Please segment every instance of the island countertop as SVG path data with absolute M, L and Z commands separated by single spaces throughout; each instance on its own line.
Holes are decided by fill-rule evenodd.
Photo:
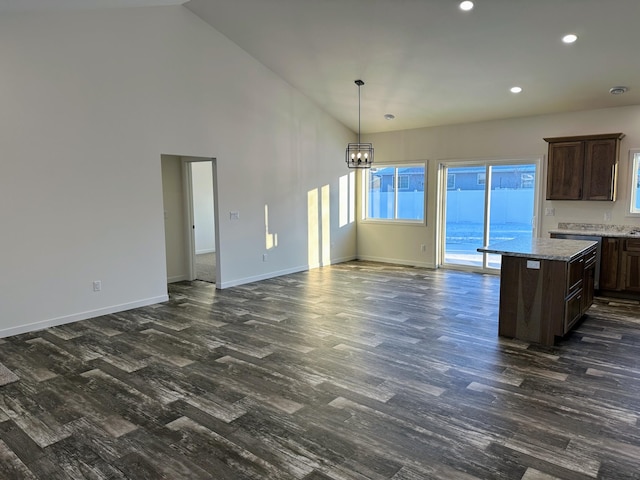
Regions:
M 520 239 L 510 240 L 493 244 L 477 249 L 478 252 L 491 253 L 517 257 L 523 257 L 544 260 L 549 260 L 570 261 L 586 250 L 596 245 L 596 241 L 582 240 L 556 239 L 545 238 L 530 238 L 526 239 Z

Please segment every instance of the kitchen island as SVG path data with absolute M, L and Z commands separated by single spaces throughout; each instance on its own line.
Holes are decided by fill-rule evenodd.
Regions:
M 501 268 L 499 318 L 499 335 L 550 346 L 554 344 L 555 338 L 564 336 L 584 314 L 593 302 L 595 264 L 597 243 L 593 241 L 533 238 L 522 240 L 514 240 L 493 244 L 476 250 L 480 252 L 498 254 L 502 255 Z

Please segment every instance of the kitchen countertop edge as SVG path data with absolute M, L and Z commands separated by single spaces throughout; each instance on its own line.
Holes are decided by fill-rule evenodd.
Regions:
M 499 254 L 507 256 L 520 257 L 543 260 L 547 260 L 570 261 L 581 254 L 586 250 L 596 245 L 597 242 L 589 240 L 572 240 L 564 239 L 534 238 L 533 239 L 517 240 L 510 240 L 493 244 L 483 247 L 477 249 L 478 252 Z
M 640 236 L 638 234 L 634 234 L 627 232 L 604 231 L 600 230 L 581 230 L 559 229 L 553 229 L 548 231 L 549 234 L 560 234 L 567 235 L 586 236 L 620 238 L 639 238 Z

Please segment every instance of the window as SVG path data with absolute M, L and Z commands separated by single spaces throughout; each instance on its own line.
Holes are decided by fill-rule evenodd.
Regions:
M 632 167 L 630 178 L 631 187 L 630 204 L 630 213 L 636 215 L 640 215 L 640 151 L 630 151 L 630 155 Z
M 523 188 L 534 188 L 535 176 L 534 174 L 526 173 L 522 173 L 521 176 L 521 183 L 520 187 Z
M 365 170 L 365 183 L 367 187 L 365 193 L 365 218 L 375 220 L 424 221 L 425 201 L 424 189 L 425 181 L 425 165 L 389 165 L 375 167 Z
M 454 174 L 449 173 L 448 175 L 447 173 L 447 190 L 452 190 L 456 188 L 456 175 Z

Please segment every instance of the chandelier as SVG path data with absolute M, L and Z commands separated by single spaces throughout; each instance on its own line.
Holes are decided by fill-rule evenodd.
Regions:
M 360 122 L 360 107 L 361 101 L 360 90 L 364 83 L 362 80 L 355 80 L 355 83 L 358 87 L 358 143 L 349 143 L 346 150 L 346 162 L 348 167 L 351 168 L 361 169 L 370 168 L 374 160 L 374 150 L 371 143 L 361 143 Z

